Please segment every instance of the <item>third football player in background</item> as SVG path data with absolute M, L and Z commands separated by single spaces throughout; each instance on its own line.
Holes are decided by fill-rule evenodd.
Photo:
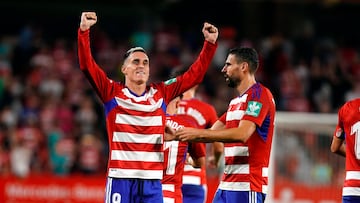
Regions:
M 356 98 L 358 99 L 351 100 L 345 103 L 340 109 L 338 113 L 338 123 L 335 130 L 331 146 L 331 150 L 332 152 L 346 157 L 346 167 L 345 165 L 346 172 L 344 184 L 342 193 L 343 203 L 356 203 L 360 202 L 360 149 L 359 145 L 360 137 L 360 98 Z
M 195 86 L 185 92 L 184 92 L 181 100 L 178 105 L 177 114 L 180 115 L 187 115 L 193 117 L 196 121 L 199 129 L 210 128 L 216 121 L 218 117 L 215 108 L 211 105 L 203 101 L 196 97 L 196 91 L 199 86 Z M 202 203 L 206 202 L 207 190 L 206 167 L 206 162 L 202 163 L 200 168 L 195 168 L 189 163 L 185 165 L 183 177 L 183 187 L 182 185 L 183 201 L 185 203 Z M 186 67 L 178 67 L 173 70 L 172 77 L 183 74 L 187 69 Z M 205 147 L 206 143 L 201 143 Z
M 191 165 L 195 167 L 200 167 L 201 164 L 205 162 L 205 147 L 200 143 L 193 143 L 189 146 L 190 143 L 175 140 L 167 141 L 165 136 L 164 149 L 164 167 L 162 183 L 162 187 L 164 199 L 164 203 L 183 203 L 182 193 L 181 189 L 182 185 L 182 178 L 184 170 L 184 166 L 186 162 L 186 157 L 187 151 L 189 155 L 188 158 L 192 157 Z M 197 127 L 196 121 L 191 116 L 183 114 L 184 115 L 177 115 L 176 113 L 177 109 L 181 96 L 174 99 L 168 104 L 167 108 L 166 125 L 170 128 L 175 131 L 184 127 Z

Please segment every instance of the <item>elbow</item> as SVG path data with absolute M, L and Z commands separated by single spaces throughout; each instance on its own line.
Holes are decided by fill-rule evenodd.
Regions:
M 251 136 L 252 135 L 243 134 L 239 134 L 234 140 L 234 142 L 238 142 L 245 143 L 248 141 Z
M 214 142 L 213 145 L 213 149 L 214 155 L 219 155 L 221 156 L 224 152 L 224 148 L 223 143 L 219 142 Z
M 338 153 L 339 149 L 337 146 L 331 145 L 330 150 L 332 153 Z
M 248 141 L 249 137 L 247 137 L 239 139 L 240 142 L 245 143 Z
M 225 150 L 216 150 L 218 151 L 214 151 L 214 157 L 221 157 L 223 155 L 224 151 Z
M 205 157 L 202 157 L 197 159 L 193 162 L 192 166 L 195 168 L 201 168 L 205 166 L 206 165 L 206 161 Z
M 333 153 L 337 153 L 337 150 L 332 148 L 329 150 Z

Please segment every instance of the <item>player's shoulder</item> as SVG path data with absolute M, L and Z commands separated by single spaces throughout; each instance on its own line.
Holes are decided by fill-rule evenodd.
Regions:
M 265 90 L 268 95 L 269 93 L 272 97 L 272 93 L 270 89 L 270 88 L 260 83 L 259 84 L 263 90 Z
M 340 111 L 346 112 L 348 111 L 352 112 L 356 111 L 359 112 L 360 110 L 360 98 L 355 98 L 357 99 L 353 99 L 346 102 L 341 106 Z
M 341 105 L 339 111 L 343 111 L 347 109 L 352 108 L 359 105 L 360 103 L 360 99 L 351 99 L 353 100 L 349 100 L 342 104 L 342 107 Z
M 216 111 L 215 107 L 213 105 L 198 98 L 194 98 L 187 100 L 183 100 L 178 104 L 181 106 L 186 106 L 197 109 L 199 111 L 203 113 L 205 112 Z
M 349 106 L 355 107 L 359 107 L 360 105 L 360 98 L 356 98 L 356 99 L 349 100 L 349 101 L 345 103 Z
M 191 116 L 184 114 L 176 114 L 174 115 L 167 115 L 167 119 L 170 120 L 172 120 L 176 122 L 181 125 L 185 126 L 186 127 L 198 127 L 196 120 Z
M 153 83 L 149 83 L 147 86 L 147 89 L 152 89 L 157 91 L 158 92 L 164 92 L 166 89 L 164 82 L 151 82 Z
M 249 87 L 248 94 L 250 95 L 250 99 L 254 99 L 267 98 L 272 99 L 273 97 L 273 95 L 270 89 L 264 85 L 259 82 L 256 82 L 250 89 Z

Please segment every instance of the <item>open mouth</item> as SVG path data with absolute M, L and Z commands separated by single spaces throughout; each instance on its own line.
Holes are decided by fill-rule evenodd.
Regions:
M 139 76 L 141 75 L 145 75 L 145 72 L 143 71 L 136 71 L 135 74 Z

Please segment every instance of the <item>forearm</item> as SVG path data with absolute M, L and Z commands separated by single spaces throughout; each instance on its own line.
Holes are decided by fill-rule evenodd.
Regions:
M 334 152 L 337 154 L 341 156 L 346 157 L 346 149 L 345 144 L 342 144 L 338 150 Z
M 213 150 L 214 162 L 216 166 L 219 166 L 219 162 L 221 158 L 224 151 L 224 147 L 223 143 L 219 142 L 214 142 L 213 145 Z
M 247 133 L 246 131 L 242 131 L 238 128 L 228 128 L 230 129 L 214 130 L 209 130 L 207 129 L 203 130 L 204 133 L 199 134 L 198 139 L 194 140 L 196 141 L 203 142 L 222 142 L 226 143 L 237 142 L 246 142 L 249 136 L 245 133 Z
M 100 68 L 93 58 L 91 51 L 89 35 L 90 35 L 90 30 L 81 31 L 79 28 L 78 33 L 78 51 L 79 65 L 85 76 L 88 80 L 94 89 L 100 97 L 102 101 L 108 101 L 111 96 L 110 96 L 112 88 L 110 86 L 114 84 L 111 83 L 107 77 L 105 72 Z M 103 91 L 107 89 L 109 91 Z
M 346 147 L 343 139 L 337 138 L 339 137 L 334 136 L 330 147 L 331 152 L 332 152 L 341 156 L 346 156 Z
M 202 157 L 197 159 L 192 159 L 194 160 L 192 164 L 193 167 L 196 168 L 200 168 L 205 166 L 206 159 L 204 158 L 206 157 Z
M 204 41 L 204 44 L 202 49 L 197 59 L 194 63 L 190 68 L 189 70 L 191 73 L 191 75 L 199 74 L 200 72 L 201 76 L 196 78 L 198 79 L 196 80 L 197 84 L 201 82 L 207 71 L 211 63 L 216 51 L 217 45 L 218 44 L 213 44 L 207 41 Z

